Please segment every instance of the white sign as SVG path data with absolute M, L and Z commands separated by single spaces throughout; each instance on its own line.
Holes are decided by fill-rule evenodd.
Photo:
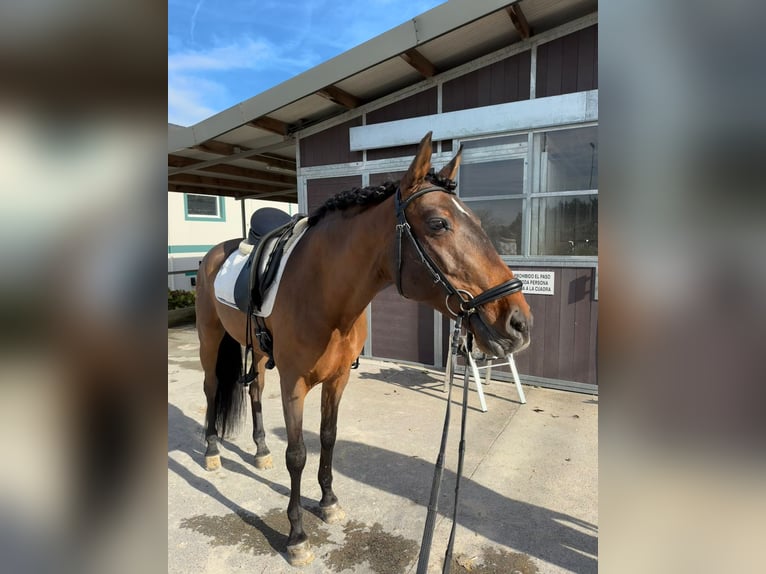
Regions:
M 554 285 L 555 271 L 515 271 L 513 275 L 522 280 L 523 284 L 522 292 L 526 294 L 547 295 L 554 295 Z

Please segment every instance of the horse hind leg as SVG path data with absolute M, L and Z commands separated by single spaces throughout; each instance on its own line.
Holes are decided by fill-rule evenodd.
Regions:
M 205 456 L 205 468 L 210 471 L 220 469 L 221 463 L 218 438 L 225 436 L 227 431 L 235 424 L 242 412 L 243 390 L 238 382 L 241 372 L 241 346 L 221 326 L 216 333 L 206 333 L 200 342 L 200 356 L 204 372 L 204 389 L 207 401 L 205 438 L 207 445 Z
M 262 357 L 258 359 L 257 368 L 257 378 L 250 386 L 250 397 L 252 409 L 253 427 L 253 439 L 256 445 L 256 452 L 254 462 L 256 469 L 263 470 L 273 468 L 273 459 L 269 448 L 266 443 L 262 411 L 262 399 L 265 382 L 265 364 L 268 357 Z

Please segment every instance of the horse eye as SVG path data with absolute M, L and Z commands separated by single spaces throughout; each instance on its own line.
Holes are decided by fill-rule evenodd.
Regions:
M 448 223 L 445 219 L 439 218 L 433 218 L 428 221 L 429 228 L 434 231 L 439 231 L 449 229 Z

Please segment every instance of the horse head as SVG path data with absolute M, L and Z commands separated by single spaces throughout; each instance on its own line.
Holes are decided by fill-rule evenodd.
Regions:
M 430 131 L 421 141 L 415 157 L 400 183 L 396 199 L 399 237 L 394 253 L 397 286 L 404 296 L 426 303 L 448 316 L 464 315 L 467 328 L 472 332 L 479 349 L 490 355 L 503 356 L 526 348 L 529 344 L 532 313 L 517 283 L 515 289 L 503 289 L 503 285 L 512 284 L 513 273 L 502 260 L 482 227 L 481 221 L 452 191 L 461 159 L 462 146 L 449 163 L 436 174 L 431 169 L 432 142 Z M 504 295 L 473 307 L 469 302 L 499 286 Z

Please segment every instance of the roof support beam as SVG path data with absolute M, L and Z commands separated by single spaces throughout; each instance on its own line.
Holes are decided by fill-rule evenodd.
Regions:
M 206 188 L 214 188 L 246 191 L 252 193 L 267 192 L 282 192 L 283 190 L 267 184 L 255 184 L 248 182 L 189 174 L 179 174 L 169 178 L 169 184 L 183 184 L 195 187 Z
M 270 166 L 295 172 L 297 168 L 296 162 L 292 160 L 284 158 L 272 154 L 264 153 L 248 156 L 247 159 L 264 163 Z
M 246 149 L 242 152 L 235 149 L 243 150 L 242 146 L 235 146 L 214 140 L 210 140 L 199 146 L 194 146 L 194 149 L 228 157 L 203 161 L 193 165 L 168 169 L 168 175 L 198 170 L 237 159 L 248 159 L 265 163 L 270 166 L 288 170 L 295 171 L 297 166 L 294 161 L 265 153 L 284 147 L 286 141 L 291 139 L 286 137 L 283 141 L 254 149 Z M 226 153 L 227 149 L 233 153 Z
M 217 140 L 209 140 L 200 144 L 193 146 L 193 149 L 209 153 L 220 155 L 233 155 L 243 151 L 248 151 L 248 148 L 233 145 Z
M 289 125 L 286 123 L 267 116 L 262 116 L 248 123 L 248 125 L 274 133 L 278 135 L 285 136 L 289 133 Z
M 434 65 L 424 56 L 417 50 L 413 48 L 401 54 L 400 57 L 404 60 L 424 77 L 428 78 L 432 77 L 438 73 L 438 71 Z
M 319 95 L 331 101 L 348 109 L 353 109 L 358 107 L 363 103 L 360 99 L 353 95 L 348 93 L 334 85 L 330 85 L 316 92 Z
M 168 192 L 215 195 L 219 196 L 232 197 L 238 199 L 261 199 L 268 198 L 274 201 L 296 202 L 297 197 L 297 191 L 293 188 L 280 191 L 272 191 L 260 193 L 251 193 L 227 189 L 208 187 L 198 187 L 191 185 L 181 185 L 170 183 L 168 186 Z
M 222 174 L 242 177 L 269 182 L 291 184 L 295 184 L 296 180 L 295 176 L 287 175 L 270 171 L 257 170 L 233 165 L 220 164 L 201 168 L 200 171 L 210 172 Z M 182 167 L 193 166 L 200 162 L 196 159 L 170 154 L 168 156 L 168 166 L 173 167 Z
M 521 8 L 520 4 L 514 4 L 507 7 L 506 10 L 512 22 L 519 33 L 522 39 L 529 39 L 533 33 L 525 16 Z

